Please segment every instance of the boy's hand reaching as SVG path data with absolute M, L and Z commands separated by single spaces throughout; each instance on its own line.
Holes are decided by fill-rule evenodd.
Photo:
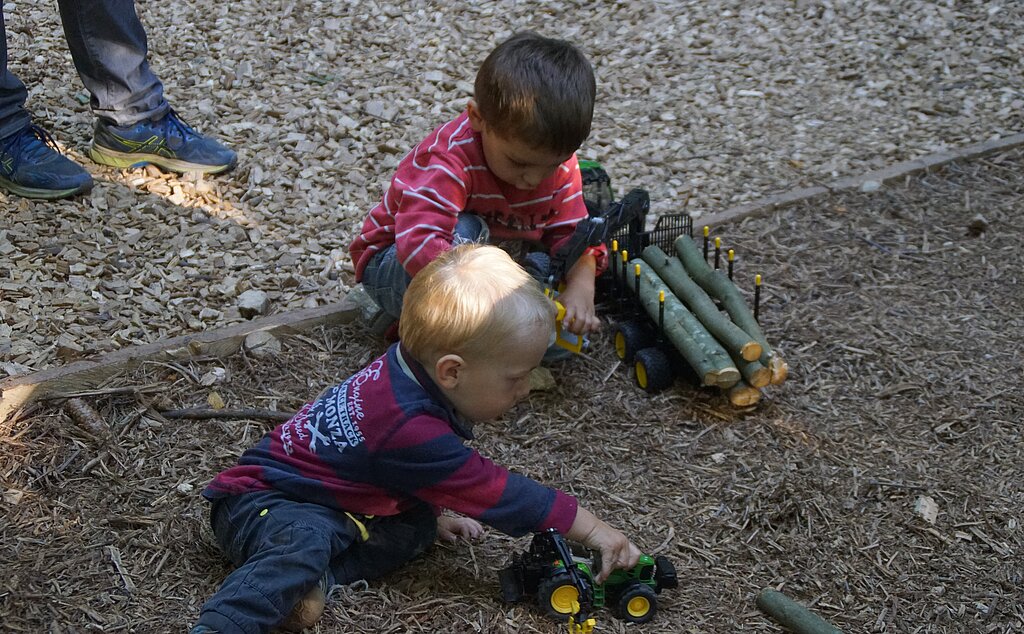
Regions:
M 594 306 L 595 280 L 595 271 L 596 263 L 593 255 L 583 255 L 566 275 L 566 288 L 558 295 L 558 301 L 565 307 L 565 314 L 562 321 L 562 326 L 570 332 L 579 335 L 598 331 L 601 325 Z
M 592 549 L 600 552 L 602 565 L 599 573 L 595 578 L 596 583 L 603 583 L 614 569 L 620 569 L 629 570 L 636 566 L 642 553 L 624 534 L 598 519 L 589 512 L 582 508 L 578 508 L 576 518 L 567 536 L 571 539 L 579 542 Z
M 483 526 L 472 518 L 443 515 L 437 519 L 438 531 L 438 538 L 443 541 L 448 542 L 454 542 L 460 537 L 464 539 L 475 539 L 481 537 L 484 531 Z

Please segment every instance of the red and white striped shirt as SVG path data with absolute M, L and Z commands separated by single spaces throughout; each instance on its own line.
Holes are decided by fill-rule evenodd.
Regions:
M 521 190 L 496 178 L 486 164 L 480 135 L 472 129 L 465 111 L 457 118 L 437 128 L 401 161 L 382 201 L 372 209 L 363 224 L 359 235 L 349 246 L 359 281 L 369 261 L 376 253 L 395 243 L 399 260 L 411 277 L 451 245 L 458 214 L 465 211 L 480 215 L 489 225 L 492 243 L 510 239 L 539 241 L 553 254 L 587 215 L 583 197 L 580 171 L 575 153 L 532 191 Z

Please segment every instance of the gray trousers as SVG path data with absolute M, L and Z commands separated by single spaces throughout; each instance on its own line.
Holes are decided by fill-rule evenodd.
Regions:
M 396 245 L 392 244 L 372 257 L 363 274 L 362 283 L 367 293 L 392 319 L 398 319 L 401 313 L 405 292 L 412 279 L 398 258 Z M 487 242 L 490 233 L 485 221 L 477 215 L 469 213 L 460 213 L 454 231 L 455 243 L 474 242 Z
M 91 107 L 95 114 L 121 126 L 130 125 L 145 119 L 162 117 L 170 108 L 164 98 L 162 84 L 149 67 L 147 60 L 147 37 L 132 0 L 58 0 L 64 32 L 77 71 L 85 87 L 91 95 Z M 5 22 L 0 11 L 0 126 L 0 139 L 4 139 L 29 125 L 31 118 L 25 107 L 27 92 L 25 85 L 8 69 L 8 54 Z
M 406 289 L 411 282 L 411 277 L 405 270 L 398 258 L 396 245 L 392 244 L 372 257 L 363 274 L 362 283 L 367 294 L 393 319 L 398 319 L 401 313 Z M 459 214 L 454 231 L 454 245 L 469 242 L 487 243 L 490 237 L 490 231 L 485 220 L 475 214 L 464 212 Z M 550 264 L 550 257 L 545 252 L 531 252 L 526 254 L 521 263 L 532 276 L 543 284 L 547 281 Z

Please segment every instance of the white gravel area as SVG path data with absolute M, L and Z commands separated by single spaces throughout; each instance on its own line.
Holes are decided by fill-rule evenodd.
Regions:
M 400 158 L 429 130 L 460 112 L 469 96 L 476 67 L 492 46 L 520 28 L 572 40 L 590 56 L 598 77 L 598 102 L 593 133 L 579 154 L 605 164 L 619 193 L 639 186 L 649 190 L 657 214 L 686 208 L 698 216 L 796 186 L 825 183 L 918 156 L 1024 131 L 1024 1 L 976 2 L 839 2 L 826 0 L 551 2 L 537 0 L 463 3 L 179 0 L 138 5 L 150 38 L 151 61 L 174 108 L 199 129 L 217 134 L 240 152 L 240 166 L 227 175 L 201 179 L 164 175 L 151 168 L 122 172 L 94 165 L 84 156 L 94 121 L 63 39 L 54 2 L 20 0 L 4 3 L 11 67 L 30 87 L 29 106 L 37 118 L 98 180 L 92 194 L 66 202 L 32 202 L 0 192 L 0 376 L 42 369 L 113 349 L 240 322 L 236 298 L 248 288 L 266 291 L 276 312 L 336 302 L 352 284 L 346 247 L 366 210 L 376 202 Z

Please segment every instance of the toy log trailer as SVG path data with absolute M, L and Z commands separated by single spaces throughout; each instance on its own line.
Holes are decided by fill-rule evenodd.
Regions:
M 662 216 L 652 231 L 643 230 L 650 204 L 648 192 L 634 188 L 620 202 L 607 204 L 611 199 L 610 180 L 597 163 L 581 163 L 589 217 L 579 222 L 574 233 L 548 263 L 547 286 L 552 295 L 557 295 L 560 280 L 588 248 L 603 244 L 609 248 L 610 266 L 601 279 L 614 288 L 613 295 L 621 311 L 631 316 L 616 325 L 615 348 L 620 359 L 635 366 L 638 384 L 651 393 L 669 387 L 677 374 L 693 375 L 701 385 L 721 387 L 735 406 L 753 405 L 760 399 L 762 386 L 784 382 L 789 366 L 771 349 L 756 320 L 760 295 L 760 275 L 756 279 L 754 312 L 750 311 L 732 280 L 734 251 L 728 250 L 728 278 L 719 268 L 722 248 L 720 238 L 715 237 L 714 270 L 707 264 L 710 227 L 704 227 L 704 251 L 702 256 L 692 239 L 692 221 L 685 213 Z M 562 309 L 556 321 L 556 343 L 579 354 L 585 341 L 562 329 Z M 671 256 L 664 251 L 670 247 L 677 253 Z M 629 253 L 642 256 L 630 262 Z
M 633 308 L 634 318 L 621 321 L 615 329 L 616 351 L 621 360 L 634 363 L 638 383 L 646 390 L 654 392 L 670 386 L 676 374 L 696 374 L 696 381 L 705 386 L 716 386 L 726 391 L 733 405 L 744 406 L 756 403 L 760 397 L 760 388 L 772 383 L 781 383 L 786 377 L 788 366 L 771 348 L 735 285 L 721 270 L 711 268 L 689 235 L 676 235 L 671 242 L 677 256 L 671 256 L 656 244 L 644 247 L 641 257 L 629 260 L 629 252 L 622 250 L 614 265 L 615 292 L 627 309 Z M 716 238 L 716 260 L 722 244 Z M 731 270 L 734 254 L 730 250 L 729 265 Z

